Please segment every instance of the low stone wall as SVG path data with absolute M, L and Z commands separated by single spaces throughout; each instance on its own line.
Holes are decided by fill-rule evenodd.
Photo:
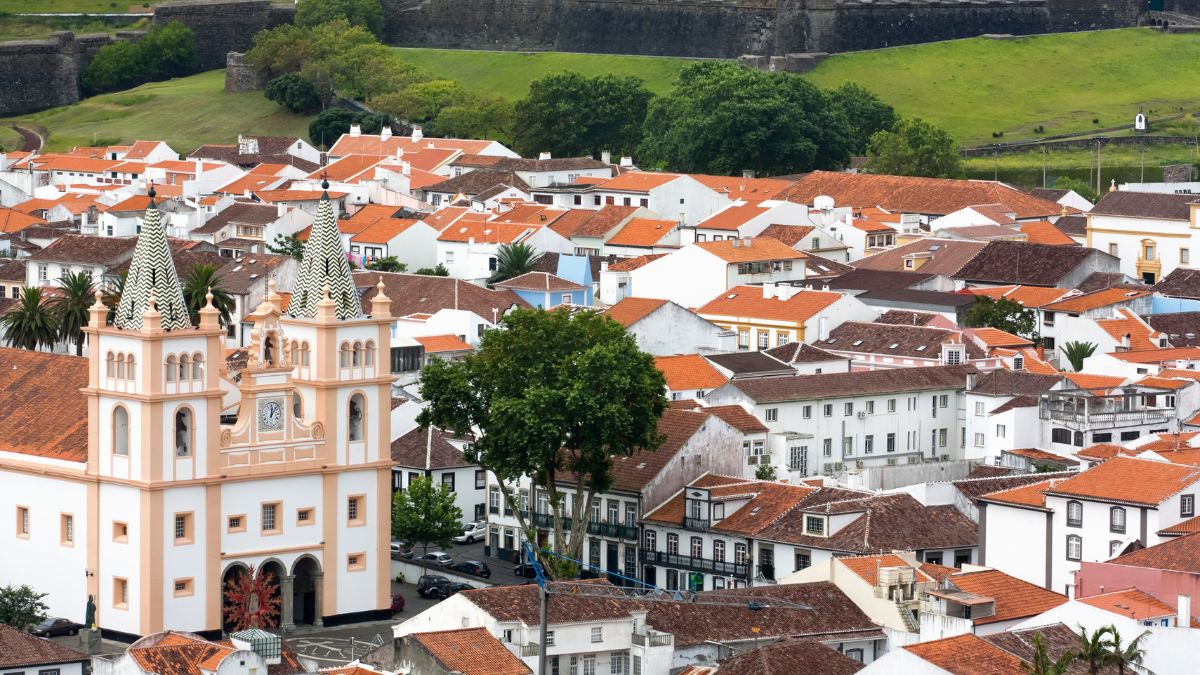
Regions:
M 225 91 L 233 93 L 246 92 L 260 90 L 266 86 L 267 80 L 266 76 L 258 73 L 245 62 L 244 54 L 239 52 L 228 52 L 226 61 L 225 82 Z

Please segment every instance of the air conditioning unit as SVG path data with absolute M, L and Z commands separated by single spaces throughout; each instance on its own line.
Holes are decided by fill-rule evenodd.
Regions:
M 865 464 L 863 460 L 856 460 L 855 464 L 857 468 L 862 469 L 860 468 L 864 468 Z
M 754 455 L 749 455 L 747 458 L 747 464 L 751 465 L 755 465 L 759 463 L 760 456 Z
M 941 457 L 941 461 L 950 461 L 950 455 L 948 454 L 942 454 Z
M 908 457 L 908 463 L 911 464 L 916 464 L 920 462 L 920 458 L 916 456 L 912 456 Z
M 840 471 L 844 470 L 844 465 L 842 462 L 838 462 L 834 464 L 834 466 L 836 471 Z
M 889 457 L 888 459 L 887 457 L 887 465 L 890 466 L 896 466 L 897 464 L 897 459 L 893 457 Z
M 866 411 L 858 411 L 857 416 L 860 419 L 864 419 L 868 416 L 867 415 Z

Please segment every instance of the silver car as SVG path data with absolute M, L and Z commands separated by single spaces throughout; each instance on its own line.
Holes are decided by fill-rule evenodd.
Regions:
M 453 562 L 453 557 L 442 551 L 435 552 L 431 552 L 421 556 L 419 559 L 423 561 L 443 566 L 450 566 Z
M 472 522 L 464 525 L 462 534 L 453 538 L 453 542 L 460 543 L 471 544 L 478 540 L 483 540 L 486 535 L 486 524 L 479 522 Z

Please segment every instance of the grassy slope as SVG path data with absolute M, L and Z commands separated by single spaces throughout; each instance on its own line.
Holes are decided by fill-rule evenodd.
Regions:
M 98 142 L 110 144 L 145 139 L 164 139 L 179 153 L 186 153 L 205 143 L 234 143 L 239 133 L 307 136 L 308 119 L 288 113 L 256 92 L 232 94 L 223 91 L 224 71 L 218 70 L 165 82 L 151 83 L 126 91 L 97 96 L 73 105 L 52 109 L 24 117 L 50 129 L 48 149 L 57 150 Z
M 532 82 L 548 74 L 568 70 L 576 71 L 588 75 L 610 74 L 621 75 L 635 75 L 645 80 L 648 88 L 657 94 L 668 93 L 673 86 L 679 70 L 688 63 L 686 59 L 549 52 L 528 53 L 400 48 L 404 58 L 444 78 L 460 81 L 467 88 L 482 94 L 499 96 L 509 100 L 517 100 L 525 97 Z
M 142 1 L 134 2 L 127 0 L 0 0 L 0 13 L 54 13 L 77 12 L 102 13 L 147 12 L 161 0 L 149 0 L 149 7 L 142 7 Z
M 22 17 L 0 14 L 0 41 L 17 40 L 42 39 L 57 31 L 69 30 L 78 34 L 97 33 L 108 33 L 135 28 L 137 21 L 136 17 L 99 19 L 83 17 Z
M 1200 87 L 1200 35 L 1167 35 L 1145 28 L 1086 33 L 1072 33 L 1007 40 L 973 39 L 838 55 L 826 60 L 807 76 L 821 87 L 834 87 L 847 80 L 860 83 L 896 107 L 901 114 L 921 116 L 944 127 L 965 145 L 993 142 L 992 133 L 1002 131 L 1006 140 L 1036 137 L 1032 128 L 1043 124 L 1048 134 L 1128 123 L 1143 104 L 1150 118 L 1175 112 L 1183 105 L 1197 106 L 1195 93 Z
M 17 132 L 7 126 L 0 126 L 0 150 L 5 151 L 9 151 L 19 149 L 23 139 Z

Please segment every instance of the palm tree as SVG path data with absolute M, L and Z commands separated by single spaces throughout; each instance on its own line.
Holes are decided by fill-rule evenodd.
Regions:
M 497 251 L 497 268 L 493 274 L 488 280 L 489 285 L 520 276 L 531 271 L 542 256 L 530 245 L 523 243 L 501 245 Z
M 1076 653 L 1067 649 L 1057 660 L 1051 661 L 1044 641 L 1041 634 L 1034 634 L 1033 639 L 1034 651 L 1031 662 L 1026 668 L 1027 675 L 1066 675 L 1071 665 L 1076 658 Z
M 102 302 L 110 309 L 106 318 L 106 324 L 112 324 L 115 319 L 116 311 L 119 305 L 127 279 L 127 272 L 122 272 L 117 279 L 116 283 L 104 290 L 102 296 Z
M 1141 666 L 1147 651 L 1143 646 L 1143 641 L 1151 635 L 1150 631 L 1144 631 L 1137 637 L 1123 647 L 1121 637 L 1115 626 L 1110 626 L 1111 639 L 1110 644 L 1110 663 L 1117 666 L 1120 675 L 1124 675 L 1131 666 Z
M 1096 343 L 1072 341 L 1063 345 L 1061 349 L 1075 371 L 1080 372 L 1083 368 L 1084 360 L 1092 355 L 1097 348 Z
M 51 349 L 58 339 L 58 327 L 54 312 L 50 309 L 40 288 L 26 287 L 21 290 L 21 294 L 18 304 L 0 317 L 0 326 L 5 334 L 5 342 L 11 347 L 35 350 L 41 345 Z
M 220 312 L 220 319 L 221 325 L 228 325 L 231 319 L 231 314 L 235 307 L 235 301 L 220 285 L 222 278 L 216 275 L 217 265 L 203 263 L 192 266 L 183 281 L 183 294 L 192 324 L 197 324 L 199 310 L 204 307 L 207 301 L 207 295 L 211 289 L 213 306 Z
M 59 293 L 48 301 L 49 307 L 53 312 L 58 325 L 60 339 L 75 343 L 76 356 L 81 356 L 85 338 L 83 331 L 89 320 L 89 307 L 94 301 L 95 286 L 90 275 L 83 272 L 68 273 L 58 280 Z
M 1080 624 L 1079 629 L 1079 647 L 1076 653 L 1076 658 L 1084 664 L 1089 675 L 1098 675 L 1103 668 L 1111 662 L 1111 654 L 1110 650 L 1113 644 L 1110 635 L 1116 630 L 1111 626 L 1101 627 L 1090 633 Z

